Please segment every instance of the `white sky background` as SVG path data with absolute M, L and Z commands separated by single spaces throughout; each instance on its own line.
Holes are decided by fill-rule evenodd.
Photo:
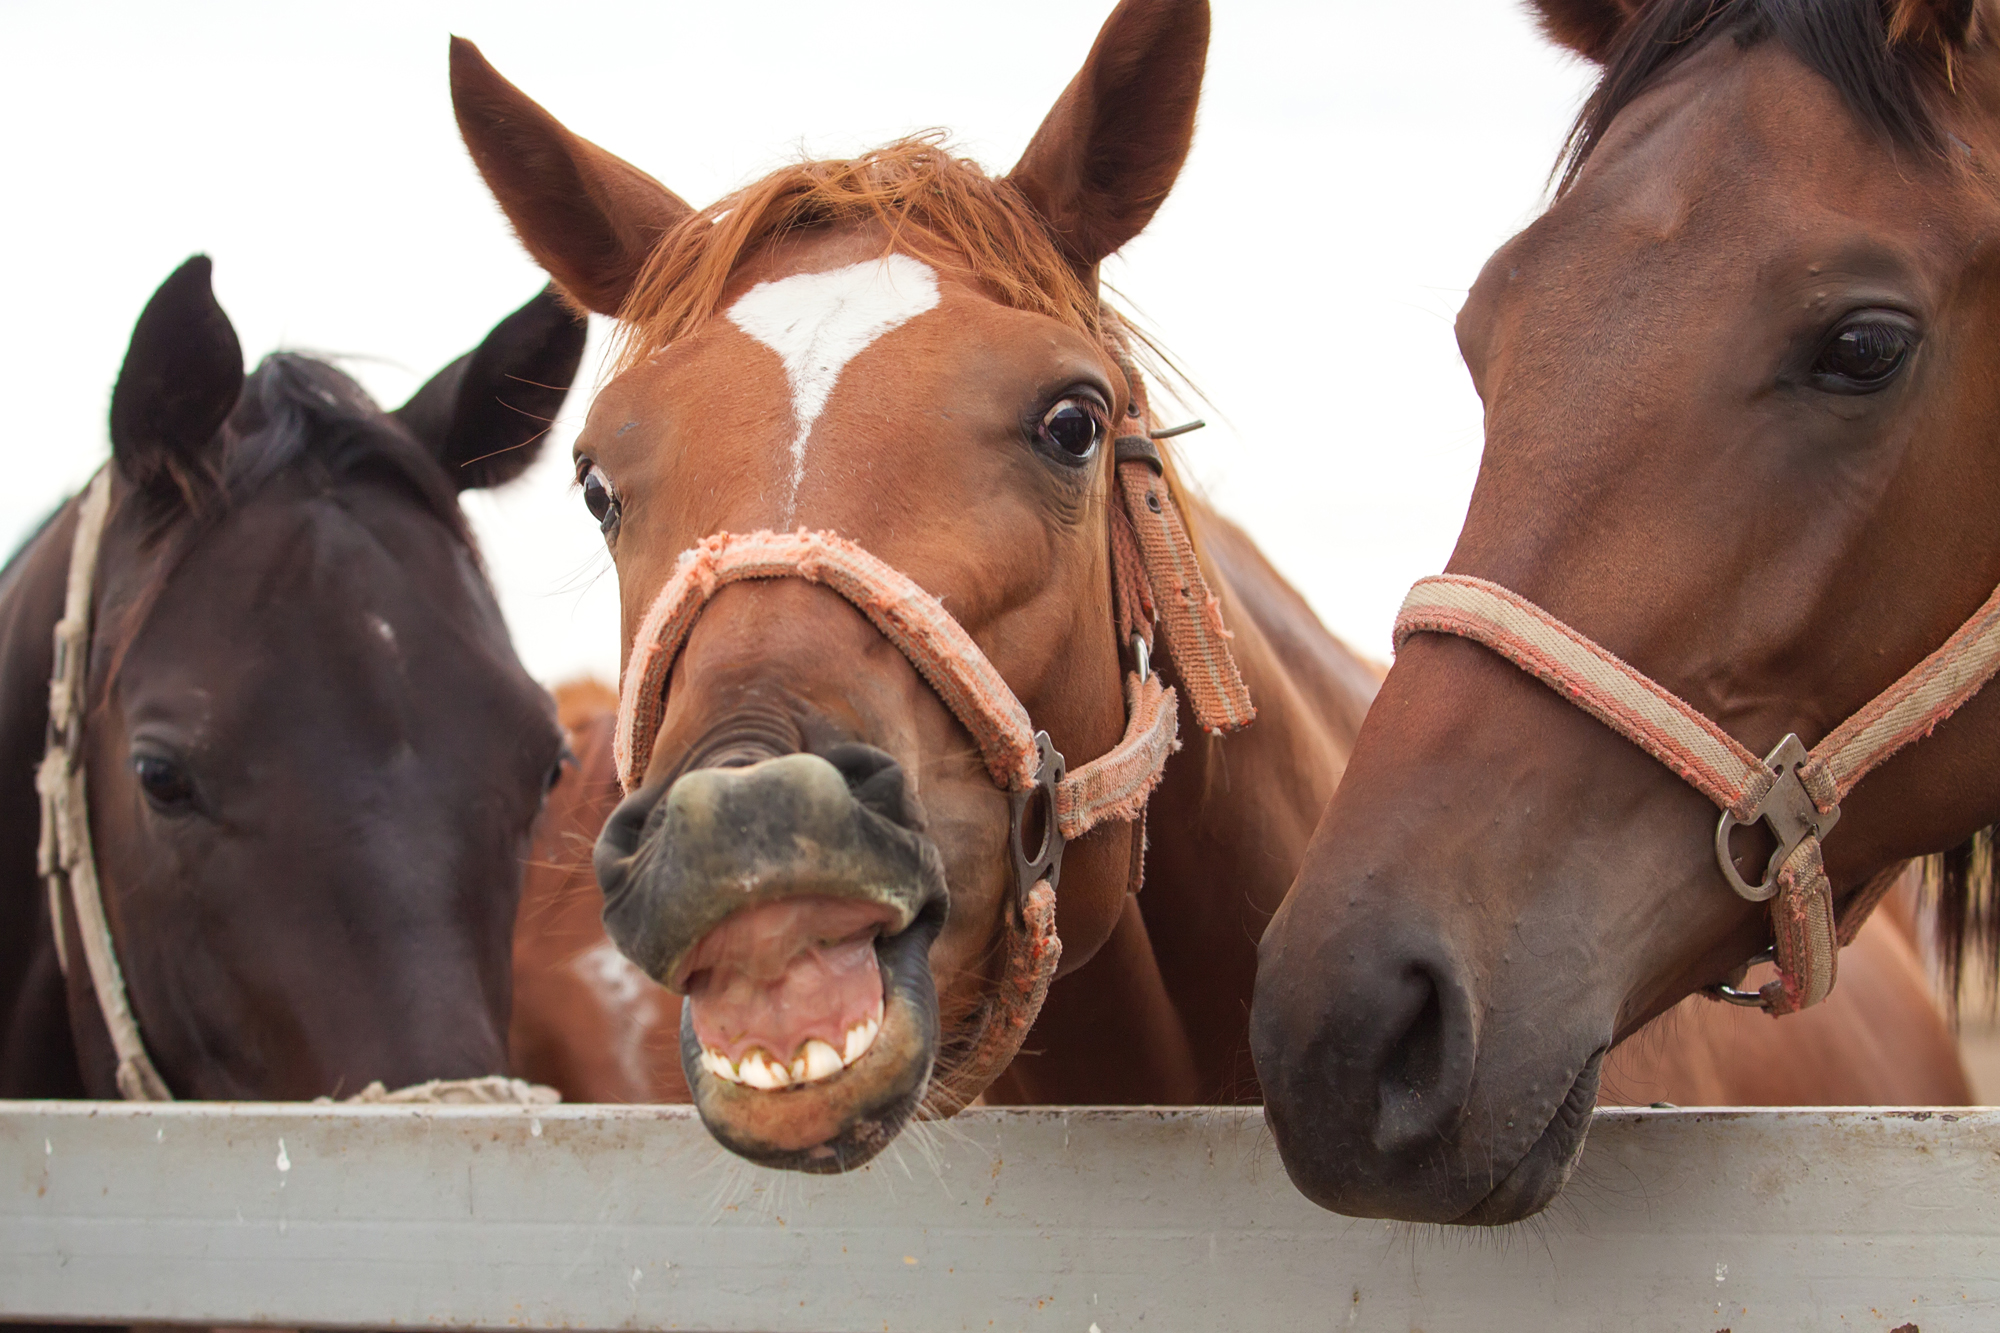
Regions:
M 9 546 L 107 455 L 107 402 L 135 318 L 156 285 L 193 251 L 213 255 L 217 291 L 252 361 L 278 347 L 357 354 L 345 366 L 390 406 L 464 350 L 543 282 L 493 206 L 457 139 L 446 87 L 446 34 L 472 37 L 499 69 L 574 129 L 642 167 L 699 206 L 796 155 L 839 156 L 933 125 L 995 171 L 1009 167 L 1087 50 L 1111 0 L 900 0 L 602 3 L 30 4 L 0 0 L 0 245 L 9 270 L 0 349 L 15 406 L 0 446 L 0 542 Z M 1418 7 L 1341 0 L 1218 0 L 1200 127 L 1187 171 L 1152 227 L 1105 271 L 1207 393 L 1212 427 L 1180 442 L 1195 475 L 1223 510 L 1245 525 L 1339 635 L 1378 658 L 1406 586 L 1442 566 L 1461 523 L 1481 445 L 1480 410 L 1453 343 L 1452 318 L 1487 255 L 1540 208 L 1547 171 L 1591 73 L 1546 45 L 1514 0 L 1447 0 Z M 535 469 L 508 490 L 466 500 L 524 660 L 544 680 L 616 672 L 616 578 L 571 482 L 568 450 L 597 374 L 600 328 L 577 392 Z

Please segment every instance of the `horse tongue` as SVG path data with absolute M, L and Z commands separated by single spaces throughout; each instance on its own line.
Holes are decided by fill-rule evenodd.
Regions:
M 856 1060 L 872 1041 L 883 1010 L 883 984 L 873 945 L 879 930 L 893 919 L 888 909 L 870 904 L 828 899 L 806 899 L 761 905 L 738 912 L 704 937 L 690 956 L 687 989 L 692 1025 L 703 1050 L 702 1065 L 721 1078 L 762 1088 L 784 1087 L 828 1076 Z

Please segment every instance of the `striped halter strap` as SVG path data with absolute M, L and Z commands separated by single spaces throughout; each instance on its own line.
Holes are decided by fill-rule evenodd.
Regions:
M 964 628 L 933 594 L 852 541 L 827 531 L 716 533 L 684 552 L 639 624 L 622 678 L 615 751 L 620 781 L 628 794 L 642 785 L 665 712 L 671 668 L 708 601 L 722 586 L 739 581 L 797 577 L 823 586 L 855 605 L 909 661 L 975 739 L 993 780 L 1012 798 L 1009 841 L 1017 882 L 1004 972 L 955 1084 L 981 1088 L 1006 1067 L 1038 1013 L 1062 951 L 1055 927 L 1055 894 L 1065 844 L 1107 821 L 1140 822 L 1129 884 L 1136 891 L 1142 871 L 1144 809 L 1178 743 L 1177 695 L 1148 666 L 1156 627 L 1166 640 L 1172 663 L 1198 724 L 1214 734 L 1239 730 L 1256 714 L 1229 648 L 1219 604 L 1205 580 L 1154 442 L 1186 428 L 1122 436 L 1114 442 L 1118 502 L 1109 507 L 1110 557 L 1117 627 L 1134 660 L 1125 680 L 1128 724 L 1116 747 L 1073 770 Z M 1143 403 L 1138 375 L 1128 369 L 1136 403 Z
M 1732 889 L 1751 902 L 1770 902 L 1777 979 L 1754 993 L 1723 986 L 1709 988 L 1719 998 L 1762 1007 L 1776 1016 L 1797 1011 L 1823 1000 L 1834 984 L 1838 948 L 1849 942 L 1896 877 L 1892 871 L 1876 875 L 1836 910 L 1820 845 L 1840 817 L 1840 803 L 1862 778 L 1905 745 L 1929 733 L 2000 671 L 2000 588 L 1942 645 L 1809 750 L 1790 733 L 1762 760 L 1683 700 L 1587 637 L 1508 589 L 1472 576 L 1445 575 L 1419 580 L 1405 599 L 1394 630 L 1397 649 L 1415 632 L 1464 636 L 1493 650 L 1652 755 L 1722 809 L 1714 840 L 1718 866 Z M 1737 872 L 1727 845 L 1732 829 L 1763 821 L 1778 844 L 1759 883 L 1748 883 Z

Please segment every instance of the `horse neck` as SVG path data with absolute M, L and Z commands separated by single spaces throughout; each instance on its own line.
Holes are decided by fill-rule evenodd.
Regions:
M 34 777 L 45 747 L 53 627 L 61 615 L 76 509 L 74 501 L 60 509 L 21 550 L 0 577 L 0 1097 L 85 1096 L 70 1028 L 65 983 L 58 964 L 45 893 L 36 865 L 41 815 Z
M 1183 503 L 1202 540 L 1204 567 L 1234 637 L 1230 645 L 1259 714 L 1251 728 L 1226 738 L 1208 737 L 1182 706 L 1183 749 L 1172 758 L 1148 809 L 1145 886 L 1092 961 L 1054 985 L 1024 1055 L 988 1095 L 991 1101 L 1162 1103 L 1256 1100 L 1258 1093 L 1249 1055 L 1247 1025 L 1260 933 L 1290 887 L 1323 807 L 1333 792 L 1379 677 L 1376 670 L 1333 637 L 1242 531 L 1200 504 Z

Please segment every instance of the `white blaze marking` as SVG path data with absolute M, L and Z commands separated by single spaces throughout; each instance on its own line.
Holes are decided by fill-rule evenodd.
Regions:
M 800 274 L 756 285 L 729 308 L 729 320 L 780 356 L 791 392 L 795 431 L 791 447 L 792 465 L 784 523 L 790 526 L 804 474 L 806 444 L 847 363 L 878 338 L 939 304 L 937 277 L 929 266 L 901 254 L 822 272 Z

